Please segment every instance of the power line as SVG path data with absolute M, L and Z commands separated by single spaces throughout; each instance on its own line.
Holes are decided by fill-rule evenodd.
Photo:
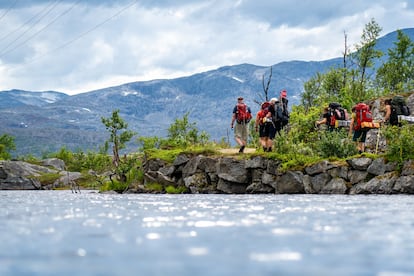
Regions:
M 43 57 L 51 53 L 55 52 L 68 46 L 78 40 L 97 29 L 114 18 L 122 13 L 136 4 L 138 0 L 135 0 L 111 16 L 107 18 L 83 33 L 82 33 L 76 37 L 64 43 L 48 52 L 47 52 L 42 55 L 35 58 L 28 62 L 29 63 L 33 62 L 38 59 Z
M 6 52 L 6 50 L 12 46 L 12 44 L 19 40 L 22 37 L 28 32 L 32 29 L 44 18 L 57 6 L 60 1 L 55 1 L 55 2 L 49 5 L 39 13 L 32 17 L 23 24 L 21 26 L 4 37 L 0 39 L 0 41 L 7 37 L 13 33 L 20 30 L 21 29 L 26 25 L 27 25 L 33 20 L 37 17 L 39 16 L 39 18 L 28 28 L 8 44 L 6 46 L 0 53 L 0 57 L 1 56 Z M 41 14 L 44 13 L 43 15 Z
M 19 0 L 15 0 L 4 13 L 0 16 L 0 20 L 2 20 L 8 13 L 9 12 L 10 12 L 17 2 Z
M 120 14 L 134 5 L 135 5 L 138 0 L 136 0 L 134 1 L 125 7 L 120 10 L 116 13 L 103 21 L 99 23 L 90 29 L 83 33 L 79 35 L 73 39 L 64 43 L 58 47 L 52 50 L 51 52 L 54 52 L 63 48 L 71 44 L 88 34 L 97 29 L 101 26 L 108 22 Z

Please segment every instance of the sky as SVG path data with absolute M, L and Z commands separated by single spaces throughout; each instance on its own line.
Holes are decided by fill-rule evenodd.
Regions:
M 268 66 L 290 60 L 317 61 L 340 57 L 344 49 L 344 33 L 347 37 L 347 43 L 351 48 L 359 42 L 365 25 L 374 19 L 382 29 L 380 36 L 401 29 L 414 27 L 414 0 L 388 0 L 365 1 L 357 0 L 198 0 L 46 0 L 0 0 L 0 90 L 21 89 L 31 91 L 57 91 L 72 95 L 131 82 L 175 78 L 216 69 L 223 66 L 247 63 L 262 66 Z

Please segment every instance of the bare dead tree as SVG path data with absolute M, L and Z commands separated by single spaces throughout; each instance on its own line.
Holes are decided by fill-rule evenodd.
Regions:
M 347 40 L 348 36 L 345 30 L 344 33 L 344 44 L 343 61 L 343 87 L 346 87 L 347 81 L 347 77 L 348 61 L 348 57 L 350 53 L 350 49 L 348 45 L 348 41 Z
M 254 100 L 254 102 L 258 104 L 260 106 L 263 101 L 268 101 L 269 99 L 269 89 L 272 77 L 272 65 L 270 68 L 270 72 L 266 83 L 265 81 L 265 77 L 266 73 L 265 72 L 262 76 L 262 79 L 263 95 L 259 94 L 259 96 L 260 100 Z

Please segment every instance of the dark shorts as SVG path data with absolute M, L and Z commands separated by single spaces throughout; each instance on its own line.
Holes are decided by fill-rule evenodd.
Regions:
M 354 130 L 353 139 L 354 142 L 362 142 L 364 143 L 366 139 L 367 133 L 367 131 L 365 130 Z
M 276 129 L 274 127 L 272 123 L 265 123 L 264 125 L 260 125 L 259 128 L 259 137 L 268 137 L 270 139 L 274 139 L 276 133 Z

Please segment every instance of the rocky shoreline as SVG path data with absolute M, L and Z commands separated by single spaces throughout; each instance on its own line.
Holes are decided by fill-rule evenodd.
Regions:
M 182 154 L 177 157 L 173 163 L 169 165 L 160 160 L 149 160 L 145 166 L 145 183 L 161 183 L 164 187 L 169 185 L 176 186 L 185 185 L 191 193 L 257 194 L 264 193 L 287 194 L 414 194 L 414 160 L 407 160 L 400 173 L 395 163 L 387 163 L 384 158 L 373 159 L 366 157 L 358 157 L 349 159 L 342 163 L 323 161 L 300 170 L 281 171 L 280 162 L 260 156 L 256 156 L 246 160 L 229 157 L 221 157 L 215 158 L 203 156 L 189 156 Z M 128 192 L 141 192 L 145 191 L 144 187 L 135 191 Z
M 199 155 L 195 156 L 180 154 L 171 165 L 160 159 L 147 160 L 144 165 L 144 183 L 130 188 L 127 193 L 146 193 L 150 192 L 145 188 L 146 184 L 155 183 L 161 184 L 164 188 L 168 186 L 178 187 L 185 186 L 189 193 L 196 194 L 200 193 L 221 194 L 361 194 L 414 194 L 414 160 L 407 160 L 400 171 L 395 163 L 389 163 L 382 157 L 375 159 L 362 156 L 348 159 L 343 162 L 322 161 L 299 170 L 281 171 L 281 162 L 261 156 L 254 156 L 244 159 L 239 156 L 221 157 L 212 157 Z M 47 190 L 68 187 L 70 182 L 82 176 L 77 172 L 65 172 L 63 161 L 58 159 L 47 159 L 40 166 L 20 161 L 0 161 L 0 190 Z M 52 183 L 41 183 L 36 177 L 45 173 L 54 173 L 61 176 Z

